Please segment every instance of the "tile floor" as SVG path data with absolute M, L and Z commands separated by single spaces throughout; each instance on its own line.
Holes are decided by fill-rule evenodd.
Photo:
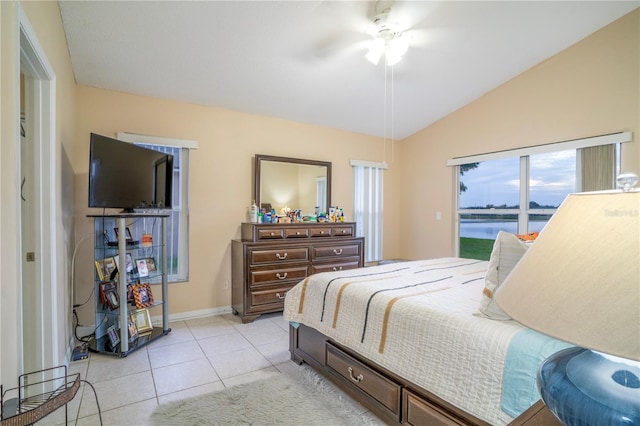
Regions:
M 290 359 L 288 348 L 288 324 L 280 314 L 266 315 L 249 324 L 243 324 L 233 315 L 229 314 L 170 323 L 171 333 L 136 351 L 124 358 L 92 353 L 87 360 L 71 362 L 68 374 L 78 373 L 96 389 L 104 425 L 147 425 L 150 414 L 159 404 L 215 391 L 239 384 L 253 381 L 279 374 L 286 369 L 298 368 Z M 83 425 L 99 425 L 98 409 L 92 388 L 83 384 L 73 400 L 68 404 L 68 424 Z M 59 425 L 65 422 L 64 409 L 59 410 L 40 421 L 37 425 Z

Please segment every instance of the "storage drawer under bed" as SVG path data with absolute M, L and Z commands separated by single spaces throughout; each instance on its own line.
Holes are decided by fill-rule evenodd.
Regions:
M 427 425 L 456 426 L 465 424 L 451 416 L 447 412 L 423 399 L 422 397 L 405 388 L 403 391 L 403 423 L 414 426 Z
M 326 364 L 330 371 L 338 375 L 347 382 L 375 400 L 385 410 L 389 412 L 392 417 L 399 419 L 400 414 L 401 392 L 401 385 L 382 375 L 354 358 L 329 342 L 327 342 L 326 349 Z

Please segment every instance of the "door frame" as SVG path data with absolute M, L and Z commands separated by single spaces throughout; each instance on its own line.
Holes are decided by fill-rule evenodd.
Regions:
M 36 330 L 28 330 L 21 326 L 22 336 L 32 333 L 36 333 L 34 340 L 39 347 L 28 349 L 34 352 L 27 354 L 27 348 L 23 348 L 22 370 L 27 368 L 32 371 L 60 365 L 59 326 L 64 326 L 60 322 L 56 286 L 63 284 L 58 282 L 56 239 L 57 190 L 56 145 L 56 76 L 38 39 L 22 7 L 19 6 L 20 71 L 28 75 L 29 87 L 24 90 L 30 96 L 25 102 L 30 115 L 29 131 L 33 132 L 33 161 L 31 173 L 34 180 L 34 193 L 35 277 L 31 293 L 36 295 L 40 308 L 32 312 L 24 312 L 25 304 L 23 299 L 20 308 L 22 315 L 35 315 Z M 20 293 L 24 295 L 25 285 L 20 272 Z M 22 238 L 18 252 L 23 257 Z M 21 203 L 19 190 L 16 202 Z M 18 75 L 16 84 L 20 84 Z

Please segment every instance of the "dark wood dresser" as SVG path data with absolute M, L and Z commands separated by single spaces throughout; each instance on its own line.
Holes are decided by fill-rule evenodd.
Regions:
M 310 223 L 269 224 L 241 223 L 241 240 L 232 240 L 232 306 L 234 313 L 240 316 L 243 323 L 251 322 L 262 314 L 283 311 L 285 294 L 293 286 L 313 273 L 357 268 L 364 266 L 364 237 L 355 237 L 355 222 L 323 223 Z

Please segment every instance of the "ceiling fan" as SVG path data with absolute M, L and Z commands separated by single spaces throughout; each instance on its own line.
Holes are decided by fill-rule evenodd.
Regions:
M 324 57 L 337 53 L 352 51 L 366 51 L 365 58 L 376 65 L 384 58 L 385 65 L 393 65 L 399 62 L 410 47 L 419 47 L 424 45 L 427 40 L 425 29 L 416 28 L 424 19 L 430 10 L 429 2 L 379 0 L 374 2 L 324 2 L 327 14 L 323 17 L 332 23 L 332 30 L 336 25 L 344 24 L 349 28 L 339 33 L 335 33 L 318 46 L 315 56 Z
M 394 65 L 399 62 L 407 51 L 409 46 L 408 39 L 404 34 L 401 24 L 390 19 L 391 9 L 394 1 L 378 1 L 376 5 L 376 14 L 373 18 L 374 27 L 371 32 L 372 39 L 369 43 L 368 53 L 364 57 L 375 65 L 379 63 L 380 59 L 384 56 L 387 65 Z

